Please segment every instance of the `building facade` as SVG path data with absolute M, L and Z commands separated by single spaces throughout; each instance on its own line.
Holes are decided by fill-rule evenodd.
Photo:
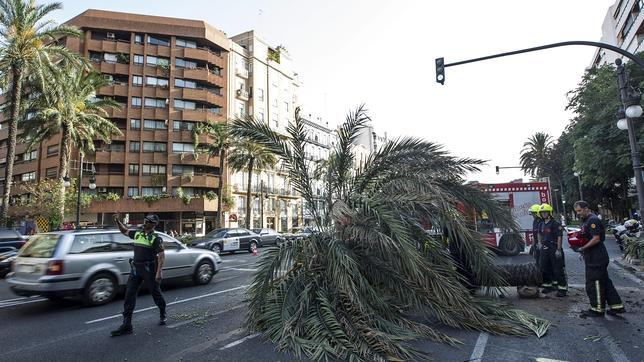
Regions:
M 608 10 L 602 25 L 602 33 L 601 42 L 615 46 L 633 53 L 644 51 L 644 45 L 642 41 L 644 40 L 644 0 L 617 0 Z M 614 64 L 615 60 L 623 57 L 619 54 L 609 50 L 603 49 L 599 49 L 595 52 L 592 65 L 595 66 L 605 64 Z
M 293 69 L 292 60 L 284 47 L 272 47 L 254 31 L 249 31 L 230 38 L 229 67 L 229 87 L 228 106 L 231 118 L 251 116 L 260 121 L 268 123 L 274 131 L 285 134 L 288 126 L 294 120 L 299 84 L 297 73 Z M 290 184 L 279 164 L 272 169 L 254 171 L 251 179 L 252 205 L 250 224 L 245 221 L 248 173 L 244 171 L 229 174 L 229 182 L 236 206 L 230 211 L 227 218 L 229 225 L 243 225 L 250 228 L 267 227 L 283 232 L 303 226 L 302 200 Z
M 219 161 L 217 157 L 196 157 L 192 130 L 198 122 L 224 122 L 228 115 L 228 56 L 229 42 L 224 33 L 201 21 L 94 10 L 88 10 L 66 22 L 84 31 L 81 39 L 65 39 L 65 45 L 85 57 L 112 84 L 99 90 L 97 98 L 109 97 L 120 103 L 121 109 L 109 110 L 109 117 L 122 132 L 123 136 L 114 136 L 109 144 L 96 143 L 97 154 L 87 156 L 82 167 L 95 170 L 96 190 L 88 190 L 88 177 L 82 177 L 83 193 L 116 194 L 121 198 L 116 201 L 95 201 L 82 212 L 81 221 L 88 224 L 111 224 L 111 214 L 116 211 L 124 213 L 131 224 L 141 223 L 145 213 L 153 212 L 159 215 L 162 229 L 180 232 L 202 234 L 214 224 L 218 202 L 210 197 L 221 184 L 217 176 Z M 56 137 L 43 143 L 25 159 L 23 145 L 18 145 L 17 152 L 24 160 L 13 169 L 17 183 L 58 177 L 58 158 L 60 137 Z M 77 177 L 80 164 L 75 161 L 70 177 Z M 3 129 L 0 133 L 0 142 L 6 142 L 7 132 Z M 208 139 L 200 136 L 198 144 L 208 143 Z

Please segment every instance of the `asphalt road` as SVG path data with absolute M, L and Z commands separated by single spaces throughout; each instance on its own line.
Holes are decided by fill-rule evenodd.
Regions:
M 0 281 L 0 361 L 69 361 L 86 360 L 109 361 L 282 361 L 296 360 L 293 356 L 277 352 L 262 336 L 248 333 L 244 327 L 245 312 L 244 293 L 254 271 L 254 264 L 258 258 L 248 253 L 223 256 L 222 269 L 208 286 L 195 286 L 189 282 L 167 282 L 163 287 L 168 306 L 169 319 L 167 327 L 157 326 L 158 312 L 149 294 L 139 296 L 134 322 L 134 335 L 115 338 L 109 337 L 109 332 L 121 323 L 122 297 L 105 306 L 90 308 L 83 307 L 78 301 L 51 302 L 41 298 L 21 298 L 12 294 L 4 280 Z M 628 312 L 623 319 L 608 317 L 599 320 L 578 318 L 578 312 L 588 307 L 584 287 L 583 264 L 571 250 L 566 255 L 571 295 L 567 298 L 545 297 L 530 300 L 517 298 L 515 291 L 509 288 L 505 301 L 550 320 L 554 323 L 545 338 L 516 338 L 441 328 L 462 341 L 463 345 L 454 347 L 419 340 L 417 347 L 431 353 L 435 361 L 644 361 L 643 318 L 644 282 L 611 263 L 609 272 L 625 303 Z M 529 260 L 529 256 L 522 255 L 515 257 L 498 259 L 500 263 L 521 263 Z M 611 239 L 606 242 L 612 257 L 618 257 L 619 251 Z

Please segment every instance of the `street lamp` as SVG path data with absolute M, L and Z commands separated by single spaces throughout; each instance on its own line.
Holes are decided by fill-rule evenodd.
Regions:
M 625 123 L 628 133 L 632 164 L 634 172 L 634 176 L 636 185 L 640 215 L 644 215 L 644 183 L 642 179 L 642 168 L 640 160 L 639 152 L 637 148 L 637 141 L 634 129 L 633 120 L 642 116 L 643 110 L 640 104 L 641 100 L 641 93 L 630 86 L 625 67 L 622 63 L 621 58 L 614 61 L 617 66 L 617 73 L 620 96 L 622 104 L 618 113 L 618 128 L 623 129 Z
M 579 192 L 580 196 L 580 200 L 584 200 L 583 195 L 582 188 L 581 177 L 581 173 L 575 171 L 574 174 L 578 179 Z
M 83 162 L 84 154 L 80 151 L 80 162 L 78 182 L 77 189 L 77 194 L 76 217 L 76 228 L 80 230 L 80 217 L 81 195 L 81 191 L 82 187 L 81 186 L 83 175 Z M 96 172 L 93 164 L 91 170 L 87 170 L 90 172 L 89 184 L 89 188 L 93 191 L 96 187 L 96 178 L 95 176 Z

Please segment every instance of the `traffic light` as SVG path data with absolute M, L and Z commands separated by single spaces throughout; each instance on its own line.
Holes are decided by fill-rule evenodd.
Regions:
M 436 67 L 436 82 L 441 84 L 444 85 L 445 79 L 445 73 L 444 58 L 440 57 L 442 58 L 437 58 L 435 59 Z
M 500 173 L 500 169 L 499 166 L 495 166 L 496 168 L 496 174 L 498 175 Z

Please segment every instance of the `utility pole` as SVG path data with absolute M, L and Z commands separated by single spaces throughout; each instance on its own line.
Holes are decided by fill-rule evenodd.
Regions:
M 264 228 L 264 182 L 262 178 L 260 181 L 260 193 L 259 198 L 260 206 L 260 220 L 259 224 L 260 228 Z

